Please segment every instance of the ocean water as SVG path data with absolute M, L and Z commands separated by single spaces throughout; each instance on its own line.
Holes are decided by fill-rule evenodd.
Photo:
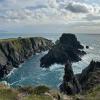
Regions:
M 51 67 L 47 69 L 43 68 L 40 67 L 40 58 L 48 52 L 43 52 L 35 55 L 34 55 L 24 63 L 20 65 L 21 66 L 17 69 L 13 69 L 11 72 L 3 81 L 8 83 L 12 86 L 14 87 L 21 86 L 27 86 L 31 85 L 33 86 L 42 85 L 46 85 L 52 88 L 58 88 L 59 84 L 62 82 L 64 73 L 64 65 L 60 65 L 56 64 L 52 65 Z M 76 34 L 76 37 L 77 35 L 79 41 L 85 46 L 88 45 L 89 47 L 89 49 L 84 49 L 87 53 L 86 55 L 82 57 L 82 61 L 75 63 L 73 63 L 73 69 L 75 74 L 78 73 L 80 73 L 84 68 L 88 66 L 88 65 L 92 59 L 98 61 L 100 61 L 100 35 L 98 34 Z M 54 34 L 5 34 L 0 34 L 0 38 L 13 38 L 21 36 L 24 37 L 36 36 L 40 36 L 53 40 L 54 43 L 61 35 L 56 33 Z

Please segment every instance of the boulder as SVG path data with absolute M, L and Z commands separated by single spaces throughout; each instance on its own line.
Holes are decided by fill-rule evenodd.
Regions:
M 86 46 L 86 49 L 89 49 L 89 46 Z

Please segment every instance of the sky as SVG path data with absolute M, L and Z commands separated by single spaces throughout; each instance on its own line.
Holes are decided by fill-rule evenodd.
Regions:
M 77 33 L 92 33 L 97 34 L 95 33 L 100 33 L 100 0 L 0 0 L 0 31 L 15 32 L 23 32 L 28 33 L 26 32 L 33 33 L 51 33 L 55 32 L 60 33 L 58 32 Z

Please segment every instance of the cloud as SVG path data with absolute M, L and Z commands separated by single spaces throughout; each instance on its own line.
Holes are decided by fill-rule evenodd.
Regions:
M 74 13 L 90 13 L 94 12 L 95 8 L 94 9 L 93 5 L 83 3 L 77 2 L 69 2 L 66 7 L 66 10 L 68 10 Z
M 45 5 L 38 5 L 36 6 L 32 6 L 26 7 L 26 9 L 33 10 L 46 8 L 48 7 Z
M 69 3 L 66 8 L 68 10 L 75 13 L 88 13 L 89 11 L 87 7 L 87 6 L 77 3 Z
M 34 0 L 33 5 L 31 3 L 30 6 L 25 6 L 25 5 L 23 6 L 22 4 L 22 7 L 6 9 L 2 10 L 2 12 L 0 16 L 0 19 L 6 22 L 6 21 L 9 22 L 20 23 L 39 24 L 56 23 L 56 24 L 59 23 L 63 23 L 65 24 L 69 22 L 70 21 L 74 21 L 78 20 L 78 21 L 82 19 L 85 15 L 85 18 L 87 15 L 85 14 L 92 13 L 97 13 L 100 11 L 98 10 L 100 7 L 94 6 L 87 4 L 73 1 L 67 2 L 65 1 L 67 0 L 40 0 L 42 1 L 38 0 Z M 12 2 L 13 4 L 17 4 L 20 3 L 16 0 L 12 1 L 14 0 L 3 0 L 7 2 L 8 1 Z M 21 2 L 23 1 L 23 4 L 25 0 L 22 0 Z M 28 0 L 31 2 L 32 2 L 32 0 Z M 83 13 L 84 15 L 82 15 Z
M 90 22 L 93 21 L 99 21 L 100 17 L 100 6 L 99 4 L 89 3 L 86 2 L 87 0 L 53 0 L 2 0 L 0 3 L 0 25 L 9 25 L 13 26 L 16 25 L 20 26 L 27 25 L 32 25 L 49 24 L 67 24 L 69 25 L 75 23 L 74 26 L 77 23 L 82 22 L 82 23 L 86 21 Z
M 93 14 L 88 14 L 84 19 L 88 20 L 89 21 L 99 21 L 100 19 L 100 14 L 95 14 L 97 15 Z

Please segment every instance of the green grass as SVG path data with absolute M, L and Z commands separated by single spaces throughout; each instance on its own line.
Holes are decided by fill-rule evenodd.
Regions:
M 21 93 L 33 94 L 34 92 L 34 88 L 30 86 L 26 87 L 22 87 L 17 90 Z
M 56 90 L 57 91 L 51 90 L 47 87 L 45 86 L 38 86 L 34 88 L 32 87 L 23 87 L 15 89 L 11 88 L 8 88 L 8 87 L 4 85 L 0 85 L 0 100 L 53 100 L 53 98 L 56 98 L 56 100 L 59 100 L 57 99 L 59 95 L 61 99 L 61 100 L 65 100 L 63 98 L 64 95 L 61 93 L 60 93 Z M 65 95 L 65 96 L 67 99 L 68 100 L 100 100 L 100 86 L 98 86 L 90 90 L 83 95 L 82 94 L 78 94 L 73 96 L 69 96 Z M 45 94 L 46 93 L 48 94 Z
M 6 86 L 1 85 L 0 88 L 0 100 L 20 100 L 20 99 L 17 98 L 21 98 L 21 100 L 53 100 L 52 99 L 50 96 L 45 95 L 45 92 L 48 92 L 50 89 L 48 87 L 44 86 L 39 86 L 34 88 L 32 87 L 23 87 L 16 90 L 16 89 L 6 87 Z
M 34 94 L 39 94 L 39 95 L 49 91 L 50 89 L 48 87 L 44 86 L 37 86 L 39 87 L 35 87 L 34 90 Z
M 83 94 L 80 94 L 73 96 L 73 100 L 78 100 L 76 99 L 81 100 L 100 100 L 100 85 L 96 85 L 98 86 L 94 88 L 90 90 L 89 90 L 82 95 Z
M 90 99 L 91 100 L 100 100 L 100 85 L 98 85 L 98 86 L 90 90 L 86 95 L 86 100 Z
M 33 95 L 25 97 L 24 96 L 23 100 L 53 100 L 50 96 L 42 95 Z
M 17 98 L 17 93 L 18 95 L 17 91 L 15 91 L 11 89 L 0 89 L 0 100 L 16 100 Z

